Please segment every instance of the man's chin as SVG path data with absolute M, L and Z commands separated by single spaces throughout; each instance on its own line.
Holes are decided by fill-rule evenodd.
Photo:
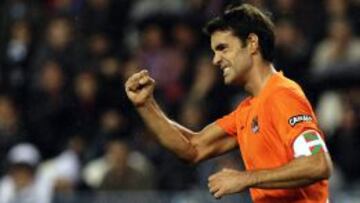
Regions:
M 233 80 L 229 79 L 231 78 L 226 78 L 225 76 L 224 80 L 224 84 L 227 85 L 232 85 L 233 84 Z
M 224 80 L 224 84 L 227 85 L 231 85 L 240 86 L 244 85 L 244 82 L 242 80 L 238 80 L 231 78 L 226 78 L 225 76 Z

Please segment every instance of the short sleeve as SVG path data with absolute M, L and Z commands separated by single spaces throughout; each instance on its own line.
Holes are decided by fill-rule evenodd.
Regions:
M 271 124 L 275 129 L 277 133 L 281 138 L 284 141 L 285 145 L 291 147 L 296 137 L 306 130 L 311 129 L 321 132 L 318 127 L 316 119 L 311 106 L 309 102 L 301 90 L 287 89 L 282 89 L 277 91 L 268 98 L 266 105 L 269 109 L 269 115 Z
M 237 135 L 236 120 L 236 110 L 229 114 L 224 116 L 216 121 L 217 125 L 221 127 L 229 136 L 235 136 Z

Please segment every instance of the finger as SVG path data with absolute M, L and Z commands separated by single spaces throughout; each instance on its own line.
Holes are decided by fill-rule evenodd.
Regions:
M 142 85 L 150 84 L 154 82 L 154 80 L 148 76 L 144 76 L 139 80 L 139 84 Z
M 214 193 L 214 197 L 217 199 L 220 199 L 224 194 L 223 190 L 218 190 L 218 191 Z
M 128 80 L 125 85 L 127 91 L 136 91 L 139 86 L 139 83 L 133 80 Z
M 142 76 L 140 77 L 148 76 L 149 76 L 149 75 L 147 70 L 144 69 L 140 71 L 139 74 L 140 75 Z
M 210 187 L 209 190 L 210 193 L 214 195 L 219 189 L 218 187 Z
M 220 175 L 221 175 L 222 171 L 218 172 L 212 175 L 208 178 L 208 181 L 211 181 L 215 179 Z
M 145 70 L 141 70 L 143 71 L 140 71 L 132 75 L 129 79 L 130 82 L 136 82 L 140 80 L 143 76 L 147 74 L 147 71 Z
M 212 174 L 214 175 L 209 176 L 208 180 L 209 182 L 214 180 L 216 178 L 216 174 Z
M 133 89 L 133 86 L 136 86 L 138 82 L 137 82 L 140 77 L 140 74 L 138 73 L 136 73 L 134 74 L 128 78 L 128 79 L 125 84 L 125 87 L 128 89 Z
M 125 89 L 135 91 L 139 86 L 139 82 L 142 78 L 146 76 L 148 77 L 148 72 L 147 70 L 143 70 L 141 71 L 140 71 L 136 73 L 131 76 L 130 77 L 127 81 L 125 85 L 126 85 L 127 88 Z
M 148 70 L 144 69 L 139 72 L 143 75 L 148 75 Z
M 208 183 L 209 192 L 213 194 L 217 191 L 219 190 L 219 186 L 217 186 L 217 185 L 212 183 Z

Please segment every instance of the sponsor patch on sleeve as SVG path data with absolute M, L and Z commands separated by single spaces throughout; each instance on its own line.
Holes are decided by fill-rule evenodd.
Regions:
M 304 122 L 308 122 L 313 120 L 314 119 L 310 116 L 312 115 L 295 115 L 297 116 L 290 117 L 288 121 L 289 125 L 292 127 L 293 127 L 299 123 Z
M 296 138 L 293 145 L 294 155 L 295 158 L 302 156 L 308 156 L 316 154 L 322 151 L 323 152 L 328 152 L 326 145 L 322 138 L 318 132 L 314 130 L 309 130 L 304 132 Z

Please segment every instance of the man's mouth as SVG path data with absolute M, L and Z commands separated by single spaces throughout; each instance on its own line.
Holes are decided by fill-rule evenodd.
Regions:
M 224 76 L 231 70 L 230 67 L 226 67 L 222 69 L 223 71 L 223 76 Z

